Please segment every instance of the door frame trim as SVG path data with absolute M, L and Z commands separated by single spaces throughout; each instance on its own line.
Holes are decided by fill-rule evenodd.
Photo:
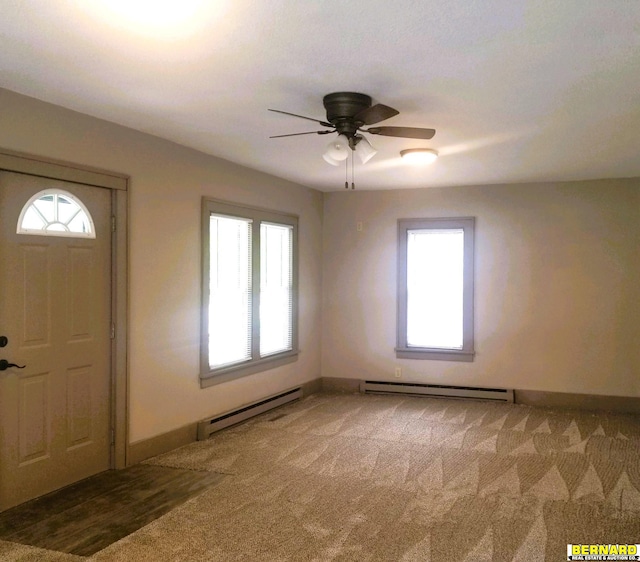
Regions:
M 130 176 L 81 165 L 9 150 L 0 147 L 0 170 L 78 183 L 90 186 L 109 189 L 111 193 L 111 213 L 115 218 L 116 231 L 112 233 L 111 276 L 111 317 L 115 327 L 115 334 L 111 347 L 111 423 L 114 432 L 110 458 L 111 468 L 119 469 L 127 466 L 127 445 L 129 441 L 129 415 L 128 406 L 129 384 L 128 351 L 128 233 L 129 226 L 128 213 L 128 191 L 130 187 Z

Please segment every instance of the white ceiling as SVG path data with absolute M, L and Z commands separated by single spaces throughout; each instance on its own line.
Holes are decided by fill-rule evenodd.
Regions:
M 328 165 L 321 157 L 329 136 L 310 135 L 270 140 L 273 135 L 322 129 L 307 121 L 266 111 L 270 107 L 325 120 L 321 97 L 336 90 L 367 93 L 377 102 L 397 108 L 401 114 L 380 124 L 431 127 L 438 131 L 431 141 L 369 136 L 378 153 L 366 166 L 356 161 L 355 173 L 357 189 L 379 189 L 640 176 L 640 0 L 268 0 L 2 0 L 0 23 L 0 86 L 142 131 L 324 191 L 343 189 L 346 170 Z M 400 161 L 399 150 L 422 146 L 438 149 L 442 157 L 430 167 L 412 168 Z

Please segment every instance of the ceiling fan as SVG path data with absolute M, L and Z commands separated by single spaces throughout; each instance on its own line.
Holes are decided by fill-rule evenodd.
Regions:
M 324 121 L 284 111 L 273 109 L 269 111 L 297 117 L 315 122 L 329 130 L 322 130 L 271 136 L 270 138 L 278 138 L 311 134 L 325 135 L 338 132 L 338 137 L 328 145 L 323 157 L 327 162 L 337 166 L 340 161 L 346 160 L 349 154 L 348 148 L 359 155 L 363 163 L 367 162 L 376 152 L 365 137 L 360 133 L 367 133 L 375 135 L 429 140 L 436 134 L 434 129 L 411 127 L 385 126 L 371 127 L 371 126 L 399 114 L 398 110 L 382 104 L 372 105 L 372 98 L 365 94 L 350 92 L 336 92 L 324 96 L 323 103 L 326 113 L 326 120 Z

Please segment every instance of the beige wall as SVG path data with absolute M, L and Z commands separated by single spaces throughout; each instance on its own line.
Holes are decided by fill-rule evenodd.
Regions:
M 366 191 L 325 193 L 323 259 L 323 376 L 393 380 L 394 366 L 403 367 L 403 380 L 443 384 L 507 387 L 521 389 L 640 397 L 640 217 L 640 179 L 532 185 L 504 185 L 394 191 Z M 476 216 L 475 334 L 477 354 L 473 363 L 395 359 L 394 348 L 396 336 L 396 223 L 398 218 Z M 364 230 L 357 233 L 356 224 L 363 221 Z
M 320 376 L 392 379 L 394 366 L 403 366 L 404 380 L 616 395 L 640 396 L 639 314 L 640 310 L 640 180 L 506 186 L 490 186 L 402 191 L 329 193 L 321 193 L 128 129 L 0 89 L 0 147 L 124 173 L 132 176 L 130 203 L 130 438 L 134 443 Z M 300 215 L 300 357 L 294 364 L 203 390 L 199 388 L 198 369 L 200 256 L 200 200 L 203 195 L 290 212 Z M 476 361 L 468 364 L 395 359 L 396 223 L 397 217 L 476 216 Z M 357 221 L 365 223 L 363 232 L 356 232 Z
M 320 376 L 322 193 L 266 175 L 151 136 L 0 89 L 0 147 L 131 175 L 130 208 L 130 437 L 132 442 L 154 436 Z M 202 195 L 299 214 L 300 280 L 300 355 L 298 361 L 286 366 L 206 389 L 199 388 L 200 203 Z

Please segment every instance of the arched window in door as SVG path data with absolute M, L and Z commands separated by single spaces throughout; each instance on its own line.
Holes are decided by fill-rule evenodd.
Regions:
M 80 199 L 72 194 L 63 190 L 55 189 L 47 189 L 36 194 L 26 203 L 21 212 L 18 221 L 17 233 L 21 234 L 72 237 L 81 238 L 95 238 L 95 230 L 93 221 L 89 212 Z

